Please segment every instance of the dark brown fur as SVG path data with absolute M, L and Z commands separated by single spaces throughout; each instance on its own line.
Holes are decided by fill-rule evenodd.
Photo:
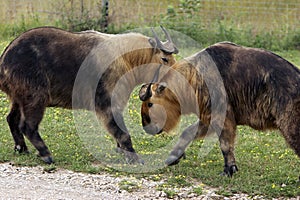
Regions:
M 133 162 L 140 161 L 133 148 L 130 137 L 126 127 L 120 128 L 116 123 L 112 112 L 110 100 L 112 90 L 120 77 L 133 68 L 144 64 L 157 63 L 167 64 L 172 65 L 175 61 L 170 52 L 166 53 L 159 49 L 154 47 L 156 41 L 140 34 L 132 33 L 116 35 L 103 34 L 95 31 L 87 31 L 76 33 L 69 32 L 55 28 L 47 27 L 43 27 L 30 30 L 22 34 L 9 44 L 0 58 L 0 87 L 8 96 L 11 101 L 11 110 L 7 118 L 10 129 L 15 142 L 15 150 L 22 152 L 27 152 L 27 147 L 24 140 L 23 134 L 27 137 L 39 152 L 39 154 L 44 161 L 48 163 L 53 162 L 50 152 L 39 135 L 38 127 L 42 119 L 46 107 L 59 107 L 72 109 L 72 97 L 80 99 L 80 103 L 76 104 L 76 108 L 91 110 L 94 106 L 99 118 L 104 119 L 104 124 L 112 135 L 116 140 L 119 147 L 123 150 L 129 162 Z M 99 62 L 92 59 L 86 65 L 90 67 L 84 80 L 86 84 L 82 86 L 81 91 L 73 91 L 74 82 L 81 66 L 92 51 L 96 52 L 95 58 L 99 59 Z M 98 78 L 99 82 L 94 88 L 88 84 L 89 78 Z M 119 120 L 123 123 L 122 108 L 114 116 L 119 116 Z M 134 79 L 131 84 L 138 84 L 138 80 Z M 109 65 L 104 70 L 104 64 Z M 127 86 L 132 90 L 133 85 Z M 96 93 L 96 97 L 91 95 Z
M 234 144 L 237 125 L 247 125 L 257 130 L 278 129 L 282 134 L 287 142 L 300 158 L 300 71 L 292 64 L 274 53 L 260 49 L 242 47 L 231 43 L 217 43 L 190 57 L 176 63 L 172 68 L 187 80 L 192 89 L 189 94 L 184 85 L 175 73 L 167 73 L 159 82 L 165 82 L 161 90 L 156 89 L 160 87 L 161 83 L 151 84 L 152 95 L 148 99 L 143 102 L 141 111 L 143 124 L 148 128 L 144 129 L 152 134 L 165 130 L 168 131 L 176 125 L 181 114 L 196 113 L 200 120 L 186 129 L 182 134 L 166 162 L 169 165 L 177 163 L 182 156 L 189 143 L 196 137 L 205 137 L 210 126 L 219 134 L 220 146 L 225 160 L 224 173 L 231 175 L 237 170 L 234 153 Z M 154 110 L 156 102 L 165 107 L 167 113 L 172 113 L 164 125 L 157 124 L 162 119 L 152 119 L 148 113 L 152 112 L 152 116 L 158 116 L 162 109 L 158 110 Z M 222 116 L 222 112 L 211 113 L 213 99 L 217 101 L 216 107 L 217 111 L 224 111 L 225 115 L 224 121 L 221 120 Z M 221 78 L 221 84 L 218 80 L 217 73 L 213 72 L 215 66 Z M 214 87 L 208 88 L 209 84 Z

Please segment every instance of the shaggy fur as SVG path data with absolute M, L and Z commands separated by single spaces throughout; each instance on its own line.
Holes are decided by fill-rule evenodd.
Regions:
M 177 73 L 171 71 L 162 77 L 159 83 L 151 84 L 151 95 L 143 102 L 141 110 L 143 125 L 147 127 L 145 130 L 153 134 L 174 128 L 181 114 L 196 113 L 199 121 L 187 128 L 182 134 L 166 162 L 169 165 L 178 163 L 189 143 L 196 137 L 204 137 L 210 131 L 210 127 L 219 134 L 220 147 L 224 157 L 224 173 L 231 175 L 238 170 L 235 163 L 234 146 L 237 125 L 247 125 L 257 130 L 278 129 L 295 153 L 300 157 L 300 71 L 292 64 L 276 54 L 262 49 L 248 48 L 229 43 L 217 43 L 190 57 L 176 63 L 172 67 Z M 164 125 L 157 123 L 162 119 L 150 117 L 160 115 L 161 110 L 154 110 L 157 103 L 164 107 L 168 117 Z M 189 85 L 192 89 L 188 90 L 185 85 Z M 181 84 L 186 80 L 189 84 Z M 213 114 L 212 106 L 216 106 Z M 225 117 L 222 121 L 222 112 Z M 182 75 L 181 80 L 178 74 Z M 218 73 L 213 70 L 217 69 Z
M 172 65 L 175 61 L 171 53 L 155 47 L 157 40 L 136 33 L 132 33 L 116 35 L 104 34 L 94 31 L 88 31 L 73 33 L 50 27 L 43 27 L 30 30 L 17 37 L 5 50 L 0 59 L 0 87 L 8 96 L 11 101 L 11 110 L 7 118 L 10 129 L 15 142 L 15 149 L 19 152 L 27 152 L 27 147 L 24 140 L 23 133 L 38 150 L 42 159 L 49 164 L 53 162 L 50 152 L 38 133 L 38 127 L 42 119 L 46 107 L 53 107 L 72 108 L 72 98 L 78 100 L 75 108 L 80 109 L 96 110 L 98 116 L 103 120 L 106 127 L 117 142 L 118 147 L 123 150 L 129 162 L 139 162 L 140 160 L 132 146 L 130 136 L 125 126 L 120 128 L 116 122 L 114 116 L 118 116 L 118 120 L 123 124 L 122 107 L 113 115 L 111 105 L 111 93 L 116 83 L 121 76 L 135 67 L 152 63 Z M 85 71 L 86 75 L 82 83 L 80 91 L 72 91 L 79 70 L 86 70 L 79 68 L 83 65 L 88 67 L 89 71 Z M 138 78 L 133 77 L 129 88 L 133 88 L 139 82 Z M 99 78 L 96 86 L 89 85 L 90 78 Z

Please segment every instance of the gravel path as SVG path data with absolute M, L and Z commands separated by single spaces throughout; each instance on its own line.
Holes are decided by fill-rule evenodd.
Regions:
M 165 181 L 157 181 L 148 180 L 143 178 L 137 179 L 134 177 L 115 177 L 106 173 L 94 175 L 92 174 L 77 173 L 67 170 L 59 169 L 51 173 L 45 172 L 42 167 L 17 167 L 7 163 L 2 163 L 0 166 L 0 199 L 26 199 L 34 200 L 37 199 L 48 199 L 46 200 L 58 199 L 62 200 L 69 199 L 103 199 L 108 200 L 112 199 L 133 200 L 142 199 L 140 200 L 155 199 L 167 199 L 166 193 L 157 190 L 157 186 L 163 184 Z M 193 192 L 193 187 L 188 187 L 184 188 L 181 188 L 176 191 L 175 199 L 229 199 L 215 194 L 213 189 L 204 187 L 203 194 L 199 196 Z M 230 198 L 231 199 L 249 199 L 247 194 L 238 194 Z M 259 196 L 254 199 L 264 199 Z M 123 183 L 131 183 L 127 185 Z
M 156 186 L 163 183 L 144 179 L 143 178 L 139 180 L 134 177 L 115 177 L 109 174 L 99 174 L 95 175 L 91 174 L 77 173 L 67 170 L 59 169 L 52 173 L 45 172 L 42 167 L 16 167 L 8 163 L 0 164 L 0 199 L 71 199 L 121 199 L 125 200 L 144 199 L 165 199 L 168 197 L 164 192 L 156 190 Z M 178 197 L 192 199 L 197 199 L 196 194 L 191 193 L 192 188 L 182 188 Z M 119 184 L 125 181 L 130 182 L 132 186 L 137 188 L 130 192 L 121 188 L 125 185 Z M 212 192 L 203 196 L 218 196 Z

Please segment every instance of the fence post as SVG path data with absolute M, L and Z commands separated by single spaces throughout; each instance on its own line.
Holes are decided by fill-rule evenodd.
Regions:
M 107 32 L 108 22 L 108 18 L 109 4 L 109 0 L 102 0 L 102 12 L 101 27 L 102 31 Z

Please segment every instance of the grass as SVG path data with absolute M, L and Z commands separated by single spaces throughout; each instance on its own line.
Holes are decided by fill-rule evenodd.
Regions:
M 76 128 L 72 111 L 58 108 L 48 108 L 40 127 L 40 133 L 54 156 L 55 164 L 49 165 L 44 164 L 35 154 L 35 150 L 27 140 L 31 154 L 19 155 L 13 151 L 13 141 L 6 122 L 6 116 L 9 111 L 9 104 L 5 94 L 0 93 L 0 162 L 11 162 L 17 165 L 30 166 L 42 165 L 49 172 L 58 168 L 62 168 L 89 173 L 98 173 L 105 171 L 117 175 L 130 175 L 138 177 L 146 177 L 156 181 L 167 180 L 156 189 L 164 191 L 169 198 L 176 197 L 176 188 L 194 186 L 194 192 L 199 195 L 203 193 L 205 186 L 214 187 L 220 195 L 229 196 L 235 193 L 246 193 L 252 196 L 262 195 L 266 198 L 283 197 L 294 197 L 300 195 L 299 175 L 300 171 L 300 160 L 286 144 L 282 136 L 277 131 L 267 132 L 260 132 L 244 126 L 238 127 L 238 135 L 236 143 L 236 160 L 240 171 L 235 174 L 233 178 L 223 177 L 219 175 L 223 168 L 223 159 L 217 143 L 207 156 L 199 155 L 199 150 L 203 142 L 195 140 L 186 152 L 187 158 L 183 160 L 177 165 L 170 167 L 162 167 L 165 154 L 161 154 L 161 150 L 166 150 L 166 155 L 172 145 L 168 146 L 179 134 L 167 135 L 161 135 L 153 137 L 145 134 L 141 128 L 139 112 L 141 102 L 138 99 L 137 90 L 132 95 L 129 103 L 124 113 L 126 123 L 131 133 L 134 146 L 138 153 L 150 161 L 143 166 L 127 165 L 123 164 L 123 157 L 114 152 L 114 144 L 111 138 L 104 131 L 98 134 L 96 127 L 81 127 L 81 132 L 86 133 L 85 138 Z M 293 50 L 276 52 L 300 67 L 300 51 Z M 119 186 L 130 192 L 140 188 L 135 183 L 127 182 L 121 182 Z M 194 118 L 184 117 L 181 124 L 189 125 Z M 0 50 L 4 48 L 10 41 L 1 41 Z M 96 140 L 96 144 L 84 143 L 85 139 L 89 142 Z M 131 170 L 138 173 L 123 172 Z M 78 119 L 87 121 L 86 117 Z M 159 169 L 151 170 L 154 166 Z

